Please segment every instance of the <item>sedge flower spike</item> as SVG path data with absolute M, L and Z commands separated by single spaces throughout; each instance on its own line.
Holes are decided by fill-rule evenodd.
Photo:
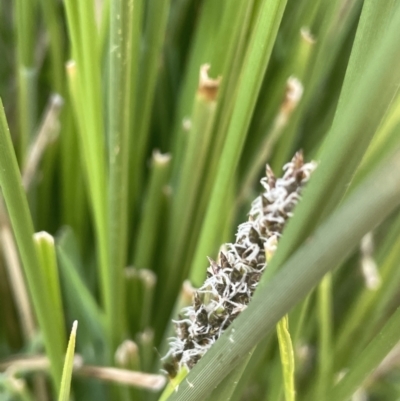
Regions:
M 252 202 L 248 220 L 239 226 L 236 236 L 236 242 L 225 244 L 220 251 L 217 261 L 210 259 L 205 283 L 194 293 L 193 304 L 181 311 L 179 320 L 175 320 L 176 337 L 170 338 L 170 350 L 164 358 L 164 367 L 172 377 L 182 368 L 191 369 L 228 327 L 232 322 L 248 305 L 259 282 L 262 274 L 275 250 L 287 220 L 292 216 L 293 210 L 300 199 L 302 189 L 309 179 L 312 172 L 316 166 L 316 162 L 304 163 L 302 152 L 297 152 L 291 161 L 283 167 L 284 173 L 282 178 L 276 178 L 270 167 L 266 166 L 266 176 L 260 181 L 265 191 Z

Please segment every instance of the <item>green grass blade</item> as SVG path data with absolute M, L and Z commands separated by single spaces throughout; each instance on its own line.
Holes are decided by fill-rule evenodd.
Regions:
M 333 363 L 334 357 L 332 339 L 332 328 L 333 324 L 332 313 L 332 277 L 329 272 L 323 279 L 317 290 L 317 302 L 319 326 L 318 353 L 318 360 L 319 370 L 318 377 L 316 381 L 317 391 L 317 398 L 326 399 L 328 395 L 327 392 L 332 384 L 333 378 Z
M 192 269 L 196 272 L 204 271 L 205 257 L 212 254 L 215 250 L 217 240 L 214 227 L 225 207 L 225 198 L 234 176 L 249 125 L 251 116 L 268 62 L 286 4 L 284 0 L 277 0 L 273 1 L 264 1 L 261 5 L 260 14 L 254 29 L 239 81 L 237 97 L 223 150 L 221 156 L 216 179 L 213 189 L 209 205 L 203 225 L 193 261 Z
M 347 401 L 362 384 L 365 379 L 369 376 L 383 359 L 396 344 L 400 339 L 400 307 L 392 315 L 378 335 L 374 338 L 363 352 L 349 367 L 348 373 L 345 376 L 334 388 L 329 398 L 330 401 Z
M 135 163 L 132 170 L 134 176 L 133 180 L 137 190 L 136 197 L 141 193 L 144 178 L 143 163 L 145 159 L 147 146 L 149 142 L 149 135 L 150 121 L 157 79 L 157 73 L 161 59 L 167 21 L 170 5 L 170 0 L 150 0 L 146 2 L 147 8 L 143 40 L 142 43 L 142 51 L 136 92 L 138 98 L 135 104 L 135 119 L 134 123 L 135 137 L 134 156 L 133 160 Z
M 137 118 L 141 118 L 141 116 L 137 117 L 135 110 L 138 108 L 137 104 L 141 102 L 142 99 L 138 90 L 139 86 L 139 74 L 141 61 L 144 20 L 144 13 L 146 4 L 144 0 L 134 0 L 133 9 L 131 36 L 131 55 L 132 59 L 130 85 L 131 97 L 130 126 L 129 157 L 130 157 L 128 170 L 131 172 L 129 180 L 129 199 L 130 205 L 129 213 L 135 217 L 135 208 L 137 205 L 135 201 L 139 195 L 137 192 L 138 186 L 139 172 L 134 170 L 138 167 L 138 158 L 136 154 L 139 138 L 138 125 Z
M 22 166 L 24 165 L 30 143 L 36 127 L 37 109 L 37 76 L 38 72 L 35 63 L 35 57 L 36 17 L 36 6 L 35 2 L 26 2 L 22 0 L 15 1 L 17 47 L 18 69 L 18 84 L 19 142 L 19 159 Z
M 79 322 L 75 321 L 72 328 L 68 344 L 63 370 L 60 390 L 59 394 L 58 401 L 69 401 L 70 388 L 73 368 L 74 356 L 75 345 L 76 339 L 76 334 L 78 323 Z
M 277 333 L 280 352 L 280 357 L 281 361 L 283 378 L 284 385 L 285 401 L 295 401 L 295 387 L 294 383 L 295 373 L 295 366 L 293 346 L 289 329 L 289 319 L 287 315 L 277 323 Z
M 179 94 L 174 130 L 174 135 L 172 143 L 172 154 L 174 155 L 173 164 L 173 178 L 179 171 L 179 166 L 183 156 L 186 137 L 184 134 L 183 120 L 192 114 L 193 105 L 195 100 L 195 96 L 198 85 L 198 75 L 201 64 L 208 63 L 212 60 L 214 38 L 217 34 L 220 27 L 220 20 L 224 5 L 224 2 L 216 2 L 212 0 L 205 0 L 201 12 L 190 50 L 189 60 L 186 67 L 185 76 L 182 81 L 182 88 Z M 221 49 L 224 54 L 226 48 Z
M 182 280 L 188 273 L 183 271 L 182 266 L 187 252 L 189 239 L 192 235 L 193 217 L 196 213 L 198 205 L 198 198 L 201 194 L 202 177 L 206 170 L 207 160 L 212 144 L 212 130 L 215 119 L 216 103 L 215 94 L 207 96 L 206 89 L 218 91 L 218 81 L 212 81 L 216 88 L 206 88 L 211 85 L 204 75 L 209 68 L 202 66 L 200 76 L 198 93 L 196 95 L 191 121 L 192 125 L 190 131 L 187 145 L 181 165 L 182 169 L 171 213 L 171 230 L 168 249 L 167 260 L 169 264 L 168 282 L 163 289 L 174 295 L 179 285 L 181 280 L 176 280 L 176 276 L 180 274 Z M 190 279 L 195 286 L 201 285 L 193 268 Z
M 51 235 L 45 232 L 40 232 L 34 234 L 34 240 L 42 269 L 42 273 L 46 280 L 46 289 L 49 295 L 52 308 L 52 323 L 58 331 L 58 339 L 64 344 L 66 343 L 64 317 L 64 312 L 62 302 L 59 276 L 55 250 L 54 239 Z
M 381 125 L 366 153 L 354 180 L 356 184 L 360 180 L 379 163 L 384 156 L 400 147 L 400 140 L 397 134 L 398 130 L 397 129 L 400 122 L 400 96 L 398 93 L 381 123 Z
M 152 316 L 152 311 L 155 292 L 154 291 L 157 279 L 157 277 L 151 270 L 140 268 L 142 269 L 138 269 L 130 267 L 125 270 L 126 302 L 127 315 L 129 323 L 128 326 L 130 336 L 136 335 L 138 331 L 143 331 L 149 328 Z
M 400 279 L 400 273 L 398 270 L 398 261 L 400 257 L 400 215 L 394 222 L 392 231 L 381 248 L 380 257 L 377 261 L 379 265 L 379 272 L 382 284 L 375 291 L 367 288 L 363 288 L 353 305 L 344 316 L 343 323 L 336 337 L 335 352 L 335 361 L 337 366 L 341 367 L 343 364 L 343 360 L 348 360 L 349 356 L 358 355 L 360 347 L 365 347 L 365 339 L 371 338 L 371 333 L 375 335 L 376 329 L 376 325 L 386 313 L 384 310 L 392 301 L 395 296 Z M 352 343 L 354 338 L 358 339 L 357 344 Z
M 63 96 L 65 91 L 64 76 L 63 32 L 59 22 L 60 17 L 58 8 L 56 3 L 50 0 L 40 0 L 40 2 L 47 30 L 49 34 L 49 41 L 51 65 L 51 76 L 52 90 Z
M 171 379 L 158 400 L 159 401 L 167 401 L 171 395 L 172 394 L 179 388 L 179 384 L 183 381 L 187 374 L 188 373 L 186 369 L 182 369 L 175 378 Z
M 0 329 L 0 393 L 12 398 L 58 399 L 67 334 L 64 326 L 78 319 L 80 332 L 75 344 L 85 364 L 77 370 L 69 398 L 124 401 L 157 401 L 161 390 L 129 389 L 129 385 L 144 377 L 128 370 L 154 373 L 165 367 L 171 376 L 185 361 L 173 349 L 205 347 L 205 339 L 182 343 L 184 334 L 176 320 L 182 317 L 181 309 L 192 303 L 193 286 L 201 286 L 207 273 L 207 255 L 215 259 L 219 246 L 231 242 L 236 225 L 246 220 L 249 205 L 261 189 L 258 182 L 267 162 L 277 175 L 293 153 L 302 149 L 306 160 L 315 160 L 317 168 L 304 190 L 262 278 L 252 302 L 204 357 L 163 398 L 220 400 L 327 401 L 348 368 L 361 372 L 358 362 L 399 305 L 400 208 L 390 191 L 398 197 L 399 165 L 395 160 L 384 176 L 380 166 L 400 152 L 400 51 L 399 43 L 400 0 L 63 0 L 0 1 L 0 92 L 8 122 L 0 116 L 0 199 L 6 198 L 1 212 L 0 289 Z M 393 362 L 396 348 L 365 382 L 358 376 L 357 395 L 387 401 L 399 398 L 398 372 Z M 64 109 L 47 113 L 45 106 L 55 92 L 62 96 Z M 199 72 L 213 87 L 203 92 L 198 80 Z M 283 315 L 290 319 L 290 337 L 282 320 Z M 239 293 L 247 289 L 243 283 L 230 289 Z M 202 329 L 190 326 L 190 335 Z M 136 342 L 124 348 L 128 337 Z M 280 341 L 275 335 L 280 320 Z M 22 316 L 31 316 L 27 325 Z
M 59 331 L 52 322 L 52 304 L 49 294 L 45 290 L 47 282 L 40 265 L 33 239 L 34 230 L 26 196 L 22 189 L 21 178 L 7 123 L 2 102 L 0 100 L 0 184 L 20 254 L 29 289 L 33 302 L 35 310 L 44 339 L 45 347 L 51 362 L 51 370 L 54 386 L 58 391 L 62 370 L 62 358 L 64 346 L 63 338 L 59 338 Z
M 87 184 L 91 211 L 93 215 L 96 234 L 101 294 L 104 308 L 107 312 L 108 319 L 112 319 L 111 315 L 113 283 L 109 278 L 113 276 L 110 271 L 108 225 L 106 157 L 104 133 L 102 96 L 99 42 L 94 17 L 93 1 L 85 1 L 67 0 L 65 4 L 68 24 L 68 31 L 72 44 L 72 53 L 76 61 L 76 65 L 69 68 L 70 87 L 79 129 L 80 149 L 84 166 L 85 177 Z M 113 329 L 110 320 L 108 327 L 110 340 Z
M 81 244 L 83 249 L 88 249 L 89 236 L 88 234 L 89 228 L 86 217 L 88 213 L 87 193 L 84 184 L 84 172 L 81 168 L 78 172 L 75 168 L 77 162 L 82 163 L 81 155 L 79 149 L 76 125 L 73 118 L 73 113 L 71 105 L 63 110 L 62 121 L 62 132 L 60 136 L 60 146 L 61 150 L 60 161 L 60 168 L 62 185 L 61 190 L 62 195 L 61 202 L 61 221 L 73 229 Z M 71 153 L 78 156 L 75 158 L 70 158 Z
M 328 271 L 336 267 L 358 244 L 364 234 L 383 221 L 400 202 L 400 183 L 396 173 L 400 167 L 399 153 L 397 153 L 359 187 L 344 204 L 321 225 L 310 240 L 295 253 L 269 283 L 260 284 L 251 303 L 224 333 L 193 369 L 181 384 L 177 392 L 170 397 L 169 401 L 195 401 L 203 399 L 237 364 L 240 359 L 255 346 L 296 303 L 300 302 Z
M 393 70 L 392 66 L 400 63 L 400 53 L 397 42 L 396 34 L 400 20 L 400 7 L 395 11 L 391 22 L 383 34 L 379 49 L 375 52 L 364 73 L 357 75 L 353 72 L 365 67 L 363 54 L 352 57 L 348 69 L 349 79 L 343 84 L 351 86 L 351 90 L 343 89 L 342 101 L 343 105 L 337 113 L 331 129 L 325 141 L 319 156 L 320 163 L 304 193 L 303 198 L 298 207 L 296 215 L 289 222 L 285 230 L 285 234 L 263 280 L 267 280 L 275 272 L 277 268 L 313 230 L 321 218 L 328 215 L 337 205 L 344 195 L 353 176 L 393 96 L 397 91 L 396 83 L 400 82 L 400 70 Z M 368 29 L 370 25 L 362 23 L 358 31 L 353 48 L 363 48 L 370 49 L 369 44 L 363 41 L 363 32 Z M 386 3 L 375 2 L 378 12 L 386 7 Z
M 146 194 L 142 216 L 138 230 L 138 235 L 134 255 L 134 266 L 137 268 L 150 268 L 154 259 L 154 255 L 156 250 L 157 229 L 161 216 L 163 196 L 163 189 L 167 184 L 169 177 L 171 157 L 169 154 L 162 154 L 158 151 L 154 151 L 152 156 L 150 177 Z
M 207 401 L 230 401 L 235 391 L 240 379 L 248 365 L 250 359 L 251 359 L 253 353 L 252 349 L 243 359 L 221 382 L 217 387 L 217 388 L 213 390 L 211 394 L 207 399 Z
M 80 337 L 84 340 L 90 341 L 93 343 L 98 340 L 104 343 L 106 334 L 105 329 L 105 317 L 104 313 L 98 306 L 96 301 L 81 276 L 73 253 L 72 232 L 68 229 L 64 229 L 57 238 L 56 245 L 57 256 L 59 261 L 60 271 L 60 276 L 62 279 L 64 296 L 70 315 L 79 320 L 82 333 Z M 75 296 L 79 293 L 79 297 Z
M 123 271 L 126 265 L 127 258 L 128 230 L 128 198 L 129 190 L 128 186 L 130 127 L 130 114 L 132 107 L 131 81 L 132 71 L 132 64 L 137 62 L 132 53 L 132 29 L 133 15 L 136 10 L 133 2 L 129 0 L 117 0 L 111 2 L 110 19 L 110 43 L 108 89 L 109 98 L 108 103 L 109 170 L 109 191 L 108 195 L 109 205 L 109 229 L 110 257 L 108 270 L 109 274 L 108 280 L 110 288 L 110 324 L 114 349 L 122 340 L 125 327 Z

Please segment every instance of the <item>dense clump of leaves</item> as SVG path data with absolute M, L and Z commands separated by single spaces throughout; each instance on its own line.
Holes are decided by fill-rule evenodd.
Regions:
M 203 401 L 214 388 L 211 400 L 279 400 L 283 393 L 297 399 L 347 401 L 354 392 L 384 401 L 399 399 L 397 353 L 378 365 L 399 339 L 399 298 L 400 218 L 399 157 L 393 156 L 400 145 L 399 47 L 400 3 L 395 0 L 97 0 L 29 1 L 0 2 L 0 98 L 0 173 L 0 394 L 8 399 L 56 399 L 59 392 L 69 326 L 79 319 L 76 347 L 78 366 L 74 367 L 70 390 L 76 399 L 154 401 L 167 379 L 160 372 L 160 355 L 168 355 L 171 371 L 180 370 L 161 400 Z M 296 149 L 303 149 L 308 158 L 319 163 L 303 191 L 310 170 L 298 154 L 286 168 L 283 178 L 276 178 L 269 169 L 263 180 L 264 193 L 250 206 L 258 194 L 256 184 L 267 162 L 277 173 Z M 250 209 L 250 219 L 240 226 L 235 240 L 225 245 L 205 269 L 205 255 L 216 255 L 221 244 L 228 242 Z M 196 287 L 193 305 L 184 282 Z M 357 251 L 361 239 L 368 234 L 368 249 Z M 199 70 L 209 90 L 198 84 Z M 68 396 L 69 377 L 61 387 Z M 98 380 L 74 380 L 77 375 Z M 278 339 L 271 334 L 278 322 Z M 176 339 L 168 340 L 176 327 Z

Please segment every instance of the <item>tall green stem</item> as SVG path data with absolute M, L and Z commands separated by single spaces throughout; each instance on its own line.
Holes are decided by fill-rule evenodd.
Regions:
M 44 269 L 41 268 L 39 258 L 33 240 L 34 228 L 25 193 L 23 192 L 21 178 L 4 112 L 3 105 L 0 99 L 0 184 L 20 254 L 30 294 L 32 298 L 36 314 L 43 334 L 45 347 L 51 363 L 51 371 L 54 387 L 58 392 L 62 373 L 62 363 L 65 346 L 65 339 L 60 338 L 59 326 L 54 324 L 52 320 L 53 307 L 49 293 L 45 291 L 47 282 Z
M 123 272 L 126 264 L 127 256 L 128 210 L 128 175 L 130 116 L 132 95 L 130 91 L 132 72 L 132 62 L 136 62 L 132 53 L 132 26 L 133 16 L 136 11 L 135 0 L 117 0 L 111 2 L 110 19 L 110 51 L 109 58 L 110 62 L 109 75 L 108 129 L 109 145 L 109 177 L 110 181 L 108 198 L 109 202 L 109 240 L 110 246 L 108 278 L 111 289 L 110 310 L 110 327 L 112 331 L 112 339 L 114 347 L 121 341 L 125 326 L 124 299 L 124 294 L 122 290 L 124 286 Z

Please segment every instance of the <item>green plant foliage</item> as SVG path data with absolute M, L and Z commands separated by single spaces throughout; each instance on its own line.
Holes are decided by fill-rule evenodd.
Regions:
M 295 399 L 294 375 L 295 371 L 294 360 L 294 355 L 292 342 L 289 330 L 288 316 L 286 316 L 278 322 L 277 327 L 277 332 L 281 358 L 284 381 L 284 387 L 285 399 L 288 401 L 294 401 Z
M 74 321 L 69 340 L 64 364 L 60 391 L 58 399 L 60 401 L 69 401 L 70 388 L 74 359 L 74 355 L 76 339 L 76 335 L 78 323 L 77 321 Z
M 84 399 L 126 401 L 191 400 L 230 401 L 347 401 L 356 393 L 372 400 L 389 401 L 400 399 L 398 351 L 399 334 L 400 238 L 400 95 L 399 0 L 64 0 L 0 2 L 0 400 Z M 164 364 L 171 377 L 164 393 L 163 360 L 175 331 L 187 326 L 177 323 L 179 310 L 192 304 L 192 296 L 207 278 L 208 257 L 217 261 L 221 244 L 235 243 L 235 233 L 262 189 L 259 183 L 268 164 L 277 176 L 298 150 L 303 150 L 304 161 L 317 164 L 269 259 L 253 297 L 228 328 L 213 332 L 211 348 L 185 372 Z M 68 331 L 74 321 L 79 320 L 76 354 L 81 366 L 72 371 L 72 356 L 67 357 L 70 378 L 62 377 Z M 181 338 L 202 339 L 200 334 L 189 333 Z M 198 296 L 198 302 L 212 302 L 205 296 Z M 210 312 L 207 320 L 219 317 Z

